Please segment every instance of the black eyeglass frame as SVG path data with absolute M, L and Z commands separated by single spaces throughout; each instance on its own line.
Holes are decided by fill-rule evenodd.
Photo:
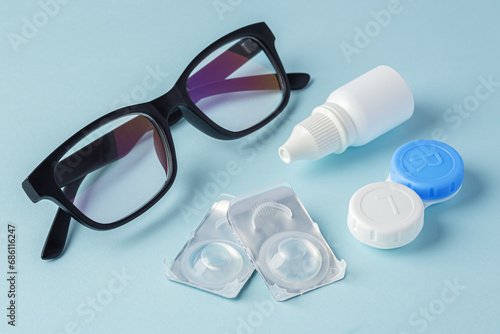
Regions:
M 262 22 L 241 28 L 220 38 L 211 44 L 193 59 L 183 72 L 170 91 L 152 101 L 118 109 L 103 116 L 88 125 L 69 138 L 40 163 L 22 184 L 23 189 L 31 200 L 35 203 L 43 199 L 49 199 L 59 206 L 58 210 L 42 252 L 42 259 L 55 258 L 61 254 L 65 245 L 69 226 L 69 221 L 71 217 L 87 227 L 99 230 L 109 230 L 123 225 L 138 217 L 159 201 L 167 192 L 174 182 L 177 172 L 176 156 L 170 126 L 183 118 L 204 133 L 212 137 L 226 140 L 239 138 L 249 134 L 261 128 L 272 120 L 283 111 L 289 100 L 291 90 L 304 88 L 311 78 L 305 73 L 298 73 L 286 74 L 274 44 L 275 37 L 267 25 Z M 55 165 L 71 148 L 91 132 L 99 128 L 104 124 L 124 116 L 137 114 L 146 116 L 155 124 L 163 142 L 165 148 L 170 149 L 172 173 L 170 177 L 160 191 L 139 209 L 127 216 L 117 221 L 110 223 L 100 223 L 91 219 L 84 214 L 70 201 L 56 182 Z M 266 54 L 274 67 L 283 93 L 282 99 L 275 111 L 260 122 L 242 131 L 232 132 L 218 125 L 205 115 L 195 104 L 188 95 L 187 82 L 188 78 L 197 65 L 214 51 L 231 42 L 245 37 L 254 39 Z

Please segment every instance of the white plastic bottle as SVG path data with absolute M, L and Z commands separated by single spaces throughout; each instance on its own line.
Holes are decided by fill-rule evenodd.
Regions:
M 311 116 L 295 126 L 290 137 L 284 145 L 279 148 L 280 158 L 286 163 L 298 160 L 316 160 L 332 153 L 343 153 L 348 146 L 362 146 L 407 120 L 412 116 L 414 108 L 414 102 L 412 94 L 405 80 L 397 71 L 388 66 L 382 65 L 373 69 L 334 91 L 327 99 L 324 104 L 315 108 Z

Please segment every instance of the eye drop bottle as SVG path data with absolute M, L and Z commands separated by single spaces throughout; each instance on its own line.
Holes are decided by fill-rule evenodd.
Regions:
M 344 152 L 347 147 L 364 145 L 407 120 L 412 116 L 414 108 L 414 102 L 412 94 L 406 82 L 400 74 L 391 67 L 382 65 L 373 69 L 334 91 L 327 99 L 323 105 L 317 107 L 312 111 L 312 115 L 294 127 L 291 136 L 279 149 L 279 156 L 286 163 L 298 160 L 316 160 L 332 153 L 338 154 Z

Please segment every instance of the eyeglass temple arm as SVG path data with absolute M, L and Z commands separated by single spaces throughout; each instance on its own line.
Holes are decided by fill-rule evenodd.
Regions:
M 79 180 L 92 172 L 112 163 L 125 156 L 129 153 L 146 133 L 152 130 L 154 131 L 154 143 L 156 152 L 161 163 L 164 169 L 167 169 L 166 162 L 161 150 L 164 150 L 161 140 L 158 136 L 151 122 L 142 116 L 141 118 L 136 118 L 124 123 L 115 129 L 96 139 L 59 162 L 55 166 L 55 175 L 57 183 L 61 188 L 74 182 Z
M 290 90 L 297 90 L 302 89 L 306 87 L 310 80 L 310 75 L 306 73 L 288 73 L 287 75 L 290 85 Z M 179 109 L 170 114 L 168 120 L 170 126 L 180 121 L 183 117 L 181 110 Z M 246 78 L 235 78 L 237 79 L 222 80 L 215 84 L 223 83 L 227 88 L 222 89 L 218 94 L 226 93 L 234 91 L 234 87 L 231 87 L 230 80 L 243 80 Z M 195 104 L 204 97 L 210 96 L 209 91 L 203 92 L 200 91 L 201 95 L 194 97 L 191 94 L 191 98 Z M 161 100 L 158 99 L 156 106 L 162 108 Z M 255 87 L 254 90 L 260 89 L 264 89 L 261 87 Z M 195 87 L 193 90 L 199 89 L 199 87 Z M 263 77 L 264 75 L 260 76 Z
M 224 80 L 251 59 L 262 51 L 261 46 L 251 38 L 246 38 L 235 43 L 228 49 L 210 61 L 195 73 L 190 75 L 188 79 L 188 85 L 192 89 L 196 89 L 196 82 L 206 82 L 206 78 L 210 78 L 215 82 L 219 82 Z M 310 80 L 309 74 L 303 73 L 289 73 L 287 74 L 291 90 L 295 90 L 304 88 Z M 169 116 L 169 124 L 172 119 L 171 126 L 182 118 L 181 110 L 177 110 Z M 161 101 L 158 106 L 161 108 Z M 232 92 L 230 90 L 226 92 Z
M 198 71 L 189 77 L 188 82 L 193 82 L 193 83 L 206 81 L 206 78 L 210 78 L 215 82 L 224 80 L 263 50 L 252 38 L 246 38 L 234 44 L 228 49 L 212 60 Z M 301 89 L 306 86 L 310 79 L 309 74 L 303 73 L 287 73 L 287 74 L 292 90 Z
M 293 90 L 297 90 L 302 89 L 306 87 L 310 80 L 310 75 L 306 73 L 288 73 L 287 75 L 290 85 L 290 89 Z
M 68 157 L 56 165 L 56 169 L 66 165 L 73 159 L 77 157 L 87 150 L 91 150 L 83 160 L 69 172 L 59 179 L 60 184 L 66 197 L 72 199 L 76 196 L 77 192 L 85 177 L 92 172 L 117 160 L 121 157 L 129 153 L 146 132 L 150 131 L 152 126 L 142 122 L 142 127 L 135 121 L 135 133 L 126 128 L 134 119 L 122 125 L 113 131 L 106 134 Z M 61 255 L 65 246 L 72 216 L 59 207 L 48 234 L 42 251 L 41 258 L 45 260 L 55 258 Z M 116 144 L 116 131 L 120 129 L 129 135 L 129 141 L 119 148 Z M 160 149 L 158 141 L 162 139 L 154 137 L 154 141 L 158 157 L 164 168 L 166 163 L 158 151 Z
M 263 90 L 275 90 L 280 88 L 275 74 L 264 74 L 253 76 L 232 78 L 210 83 L 192 88 L 189 92 L 190 98 L 195 104 L 204 98 L 216 95 L 237 92 Z M 292 73 L 287 75 L 292 89 L 300 89 L 306 86 L 310 78 L 308 74 L 302 73 Z
M 61 255 L 65 246 L 72 216 L 59 207 L 48 234 L 42 251 L 41 258 L 45 260 L 56 258 Z M 69 198 L 73 198 L 76 194 L 84 178 L 79 179 L 66 186 L 64 190 L 65 195 Z
M 64 188 L 63 192 L 67 198 L 71 199 L 75 197 L 80 186 L 86 175 L 118 159 L 118 154 L 116 148 L 113 132 L 110 132 L 61 161 L 55 167 L 55 176 L 60 186 Z M 72 216 L 61 208 L 58 208 L 45 242 L 41 255 L 42 260 L 54 259 L 61 255 L 65 246 Z M 96 141 L 101 145 L 106 147 L 106 149 L 97 149 Z M 82 160 L 74 166 L 73 161 L 78 158 Z M 82 159 L 83 152 L 88 152 L 90 149 L 90 153 L 85 154 L 85 159 Z
M 194 74 L 190 76 L 189 80 L 198 81 L 196 76 L 203 78 L 211 78 L 215 81 L 220 81 L 225 79 L 230 75 L 263 50 L 252 38 L 247 38 L 236 43 L 227 50 L 204 66 L 204 67 Z M 306 73 L 287 73 L 288 78 L 292 90 L 301 89 L 306 86 L 310 79 L 310 75 Z
M 100 153 L 97 161 L 92 161 L 92 158 L 86 159 L 86 164 L 82 163 L 78 166 L 80 170 L 73 170 L 73 174 L 65 175 L 66 179 L 61 178 L 60 183 L 64 189 L 63 191 L 67 198 L 73 199 L 76 195 L 80 186 L 86 175 L 96 170 L 117 160 L 118 156 L 116 145 L 111 145 L 111 141 L 115 142 L 112 131 L 99 139 L 106 148 L 99 150 L 93 150 L 96 151 L 107 152 L 107 157 L 103 157 Z M 53 259 L 59 257 L 63 252 L 66 242 L 72 215 L 60 208 L 58 208 L 45 242 L 41 256 L 43 260 Z M 63 161 L 57 165 L 65 162 Z
M 246 38 L 236 43 L 206 64 L 195 73 L 190 75 L 188 79 L 188 84 L 192 82 L 196 88 L 196 82 L 206 82 L 206 78 L 210 78 L 215 82 L 222 81 L 232 74 L 259 53 L 264 50 L 251 38 Z M 306 86 L 310 79 L 309 74 L 303 73 L 289 73 L 287 74 L 292 90 L 301 89 Z
M 118 152 L 113 132 L 110 132 L 79 150 L 58 163 L 55 167 L 55 175 L 61 188 L 64 187 L 63 192 L 67 198 L 72 199 L 76 196 L 77 192 L 85 177 L 92 172 L 118 159 Z M 72 216 L 61 208 L 58 208 L 45 242 L 41 256 L 43 260 L 53 259 L 59 257 L 63 252 L 66 242 Z M 81 158 L 80 162 L 74 166 L 71 162 L 77 158 Z M 81 159 L 83 152 L 89 152 L 90 149 L 90 153 L 85 154 L 85 159 Z

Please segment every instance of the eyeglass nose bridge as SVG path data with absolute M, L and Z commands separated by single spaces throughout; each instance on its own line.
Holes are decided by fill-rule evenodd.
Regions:
M 151 101 L 151 103 L 164 117 L 168 119 L 169 126 L 178 122 L 183 116 L 182 111 L 179 107 L 184 103 L 184 99 L 182 95 L 175 86 L 169 91 L 163 95 Z
M 211 126 L 207 120 L 202 118 L 201 116 L 190 107 L 190 104 L 186 98 L 176 86 L 172 90 L 152 101 L 151 102 L 156 109 L 165 117 L 168 119 L 169 125 L 173 125 L 184 117 L 188 122 L 201 131 L 215 138 L 222 139 L 233 139 L 233 137 L 222 134 Z

